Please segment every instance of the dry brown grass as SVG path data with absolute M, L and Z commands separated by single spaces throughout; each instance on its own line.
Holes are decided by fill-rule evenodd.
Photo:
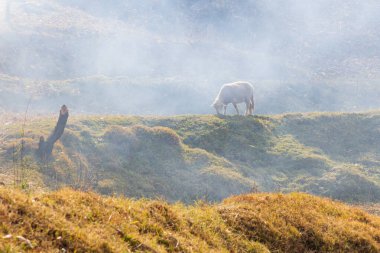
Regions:
M 213 205 L 200 202 L 191 206 L 180 204 L 169 204 L 160 200 L 135 200 L 118 197 L 105 197 L 95 194 L 64 189 L 57 192 L 33 194 L 28 195 L 16 190 L 0 188 L 0 252 L 58 252 L 64 249 L 68 252 L 269 252 L 268 248 L 274 252 L 378 252 L 380 248 L 380 218 L 336 202 L 304 194 L 261 194 L 237 196 L 226 200 L 222 203 Z M 21 241 L 17 236 L 22 236 L 30 241 L 33 248 L 26 242 Z M 12 235 L 9 239 L 6 235 Z
M 380 252 L 380 218 L 368 214 L 363 211 L 329 199 L 311 196 L 306 194 L 293 193 L 291 194 L 266 194 L 244 195 L 230 198 L 224 201 L 222 206 L 219 210 L 224 219 L 235 231 L 245 235 L 248 239 L 258 241 L 266 245 L 275 252 Z
M 215 209 L 211 206 L 205 205 L 186 207 L 180 204 L 170 205 L 162 201 L 154 200 L 134 200 L 122 198 L 110 197 L 105 198 L 92 193 L 77 192 L 69 189 L 65 189 L 53 193 L 28 196 L 18 191 L 1 188 L 0 193 L 0 217 L 1 222 L 0 252 L 17 252 L 21 251 L 38 252 L 58 252 L 63 248 L 69 252 L 267 252 L 265 246 L 244 239 L 235 234 L 227 232 L 227 228 Z M 16 238 L 16 236 L 22 236 L 31 241 L 32 249 L 26 244 Z M 3 238 L 7 235 L 12 235 L 10 239 Z

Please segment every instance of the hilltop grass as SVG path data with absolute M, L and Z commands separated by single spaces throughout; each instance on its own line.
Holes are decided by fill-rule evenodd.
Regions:
M 53 159 L 47 164 L 32 166 L 37 168 L 36 175 L 42 175 L 44 183 L 40 186 L 52 188 L 66 186 L 83 189 L 93 189 L 104 194 L 120 193 L 132 197 L 163 197 L 170 201 L 179 200 L 189 202 L 202 198 L 213 200 L 220 200 L 233 194 L 241 194 L 257 188 L 262 191 L 302 191 L 351 202 L 378 202 L 380 198 L 380 132 L 378 128 L 380 117 L 378 111 L 367 113 L 315 113 L 244 117 L 234 116 L 187 115 L 170 117 L 140 116 L 71 116 L 65 133 L 54 149 Z M 47 136 L 54 126 L 55 118 L 33 118 L 28 122 L 25 133 L 26 150 L 32 159 L 40 135 Z M 3 140 L 0 145 L 0 159 L 5 170 L 11 167 L 12 155 L 12 146 L 20 144 L 20 124 L 3 125 Z
M 64 249 L 68 252 L 277 252 L 378 252 L 380 248 L 380 218 L 343 204 L 305 194 L 252 194 L 233 197 L 218 204 L 209 204 L 201 202 L 188 206 L 179 203 L 169 204 L 161 200 L 131 199 L 116 197 L 103 197 L 96 194 L 63 189 L 57 192 L 34 194 L 27 195 L 22 192 L 1 187 L 0 192 L 0 217 L 2 221 L 0 231 L 0 252 L 57 252 Z M 16 237 L 21 236 L 30 241 L 21 240 Z

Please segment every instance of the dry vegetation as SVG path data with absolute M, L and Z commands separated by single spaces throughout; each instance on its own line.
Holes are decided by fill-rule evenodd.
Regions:
M 239 231 L 251 240 L 257 240 L 266 245 L 273 251 L 280 250 L 280 252 L 378 252 L 380 249 L 380 237 L 379 217 L 370 216 L 364 212 L 358 209 L 352 208 L 340 203 L 334 202 L 328 199 L 323 199 L 304 194 L 293 193 L 288 195 L 278 194 L 267 194 L 245 195 L 230 198 L 224 201 L 221 213 L 224 220 L 237 231 Z
M 270 252 L 334 252 L 378 252 L 380 248 L 380 218 L 336 202 L 304 194 L 254 194 L 232 197 L 219 204 L 208 204 L 201 201 L 188 207 L 181 204 L 169 204 L 160 200 L 135 200 L 117 197 L 103 197 L 93 193 L 87 193 L 64 189 L 57 192 L 38 194 L 26 194 L 16 190 L 0 188 L 0 216 L 1 222 L 0 252 L 90 252 Z
M 33 152 L 40 134 L 48 134 L 54 125 L 55 118 L 31 118 L 26 131 L 26 149 L 30 151 L 29 190 L 45 186 L 54 187 L 68 185 L 82 189 L 90 188 L 111 195 L 116 192 L 135 197 L 150 197 L 161 196 L 170 201 L 180 200 L 193 203 L 194 199 L 204 198 L 214 200 L 248 190 L 257 181 L 260 187 L 273 187 L 273 181 L 287 190 L 305 190 L 350 201 L 366 202 L 360 207 L 375 214 L 379 204 L 368 203 L 378 197 L 379 169 L 378 142 L 378 129 L 374 127 L 379 121 L 379 113 L 349 114 L 315 114 L 282 115 L 270 117 L 258 116 L 248 118 L 234 117 L 193 116 L 163 117 L 88 116 L 71 118 L 67 130 L 55 150 L 53 163 L 41 166 L 33 161 Z M 76 191 L 66 188 L 52 193 L 22 192 L 4 187 L 0 189 L 0 252 L 60 252 L 64 250 L 68 252 L 380 252 L 380 218 L 353 207 L 329 200 L 304 194 L 253 194 L 236 196 L 214 204 L 199 201 L 189 206 L 179 203 L 170 204 L 163 200 L 133 199 L 117 197 L 103 197 L 94 193 Z M 3 150 L 0 154 L 3 167 L 10 163 L 9 149 L 19 142 L 19 118 L 3 126 L 4 140 L 0 146 Z M 5 180 L 1 173 L 3 183 L 11 184 L 13 180 Z M 90 176 L 96 176 L 96 181 L 90 181 Z

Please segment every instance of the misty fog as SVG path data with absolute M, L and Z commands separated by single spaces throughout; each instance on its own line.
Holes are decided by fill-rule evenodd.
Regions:
M 0 109 L 16 111 L 24 110 L 28 100 L 32 98 L 31 109 L 38 112 L 55 111 L 63 102 L 76 112 L 87 113 L 168 114 L 214 113 L 210 105 L 222 84 L 238 80 L 247 80 L 255 85 L 257 113 L 273 113 L 313 111 L 357 111 L 380 108 L 380 84 L 380 1 L 332 0 L 304 1 L 300 0 L 276 1 L 253 0 L 248 1 L 215 0 L 199 1 L 155 1 L 46 0 L 1 0 L 0 5 Z

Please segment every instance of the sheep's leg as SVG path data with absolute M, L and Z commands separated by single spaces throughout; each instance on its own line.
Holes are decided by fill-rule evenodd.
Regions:
M 226 113 L 227 105 L 224 105 L 223 107 L 224 113 L 222 114 L 226 115 Z
M 250 107 L 250 102 L 245 101 L 246 106 L 245 115 L 245 116 L 249 115 Z
M 236 103 L 233 103 L 233 105 L 237 113 L 237 115 L 239 115 L 239 111 Z
M 252 98 L 250 105 L 250 115 L 253 115 L 254 107 L 254 101 Z
M 253 93 L 250 98 L 250 115 L 253 115 L 254 107 L 254 102 Z

